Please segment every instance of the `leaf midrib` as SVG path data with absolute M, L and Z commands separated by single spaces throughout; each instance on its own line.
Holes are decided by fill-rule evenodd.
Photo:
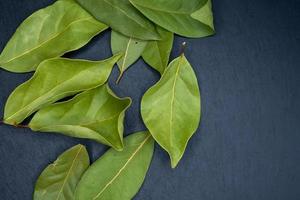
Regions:
M 79 124 L 81 123 L 75 124 L 62 124 L 52 125 L 46 126 L 42 126 L 37 130 L 48 129 L 52 127 L 57 127 L 70 126 L 74 126 L 74 127 L 78 126 L 86 128 L 88 128 L 88 126 L 96 123 L 100 123 L 113 119 L 121 114 L 124 110 L 121 111 L 121 112 L 114 115 L 108 118 L 101 120 L 92 120 L 91 122 L 87 123 Z
M 105 186 L 93 199 L 94 200 L 95 200 L 110 186 L 118 177 L 130 162 L 141 149 L 147 141 L 151 136 L 150 133 L 145 139 L 138 147 L 128 159 L 122 168 L 120 168 L 120 169 L 117 173 Z
M 28 50 L 27 50 L 19 55 L 12 58 L 7 61 L 6 61 L 3 63 L 1 63 L 2 65 L 7 64 L 19 58 L 31 53 L 32 52 L 37 49 L 41 47 L 47 43 L 50 42 L 64 33 L 68 30 L 70 26 L 76 23 L 81 21 L 85 21 L 91 19 L 93 19 L 93 17 L 87 17 L 85 18 L 79 19 L 72 22 L 66 26 L 66 28 L 60 32 L 52 35 L 46 40 L 35 47 Z
M 46 126 L 42 126 L 36 129 L 38 131 L 51 129 L 54 130 L 57 126 L 57 128 L 62 127 L 80 127 L 88 129 L 94 132 L 98 135 L 100 135 L 101 139 L 102 139 L 106 142 L 112 146 L 114 146 L 107 138 L 103 136 L 98 132 L 97 131 L 92 129 L 89 127 L 88 126 L 95 123 L 101 123 L 112 119 L 121 115 L 121 114 L 127 107 L 124 109 L 119 113 L 109 118 L 101 120 L 95 120 L 92 122 L 85 124 L 75 124 L 77 125 L 71 124 L 53 125 Z M 29 125 L 30 127 L 30 124 Z
M 54 87 L 49 91 L 41 96 L 31 101 L 32 102 L 28 104 L 13 114 L 11 115 L 7 118 L 4 120 L 6 121 L 18 114 L 25 110 L 39 100 L 44 98 L 48 96 L 52 93 L 54 93 L 55 89 L 59 88 L 62 84 L 66 84 L 65 83 L 70 81 L 71 80 L 76 76 L 79 74 L 77 73 L 78 74 L 73 74 L 75 75 L 66 80 L 61 84 Z M 67 91 L 60 94 L 58 94 L 52 97 L 54 100 L 57 96 L 61 95 L 65 94 L 65 93 L 81 91 L 82 90 L 77 90 L 73 91 Z M 85 71 L 89 69 L 85 69 L 85 70 L 78 72 L 80 73 Z M 33 108 L 32 110 L 31 109 L 29 113 L 32 112 Z
M 122 72 L 126 70 L 124 69 L 125 67 L 125 65 L 128 54 L 129 49 L 132 39 L 131 37 L 130 37 L 126 47 L 125 53 L 122 65 L 121 66 L 121 70 L 120 68 L 121 73 L 124 73 Z
M 68 171 L 67 176 L 66 176 L 59 192 L 57 196 L 56 200 L 58 200 L 62 192 L 64 187 L 71 172 L 74 166 L 76 160 L 79 155 L 79 152 L 80 154 L 82 148 L 84 147 L 82 146 L 81 145 L 73 161 L 72 162 L 70 169 Z
M 142 24 L 138 21 L 135 20 L 135 18 L 133 18 L 129 15 L 125 12 L 127 11 L 125 11 L 119 7 L 118 7 L 114 5 L 108 1 L 106 0 L 102 0 L 105 2 L 110 5 L 114 8 L 118 9 L 119 10 L 126 16 L 130 19 L 135 22 L 143 28 L 147 30 L 150 28 L 147 27 L 143 25 L 145 24 Z
M 170 145 L 171 149 L 173 147 L 172 132 L 173 128 L 172 130 L 173 120 L 173 111 L 174 107 L 175 95 L 176 85 L 180 70 L 183 58 L 181 57 L 184 55 L 181 55 L 179 59 L 180 59 L 177 65 L 177 68 L 173 84 L 172 90 L 172 94 L 170 106 L 170 124 L 169 129 L 170 127 L 169 131 L 170 137 Z

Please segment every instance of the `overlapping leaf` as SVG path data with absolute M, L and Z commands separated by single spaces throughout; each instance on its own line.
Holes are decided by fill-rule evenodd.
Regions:
M 80 48 L 88 42 L 91 38 L 107 28 L 107 26 L 99 22 L 72 0 L 61 0 L 48 7 L 40 10 L 34 13 L 30 16 L 21 24 L 4 49 L 0 56 L 0 66 L 5 69 L 14 72 L 25 72 L 34 71 L 36 68 L 43 60 L 60 56 L 67 52 Z
M 5 123 L 14 125 L 21 122 L 30 115 L 41 108 L 57 101 L 58 100 L 68 96 L 73 95 L 79 92 L 100 86 L 106 82 L 114 64 L 120 59 L 121 55 L 116 55 L 106 60 L 102 61 L 70 60 L 72 59 L 60 58 L 50 59 L 41 63 L 32 78 L 15 89 L 9 97 L 5 106 L 4 119 Z
M 161 74 L 164 72 L 168 64 L 169 60 L 169 58 L 173 44 L 173 40 L 174 36 L 173 33 L 170 32 L 158 26 L 157 27 L 158 33 L 160 34 L 161 40 L 155 41 L 149 41 L 143 53 L 142 54 L 143 60 L 147 63 Z
M 123 121 L 126 109 L 131 105 L 131 98 L 127 98 L 119 99 L 109 88 L 107 84 L 94 89 L 86 91 L 76 96 L 71 100 L 54 104 L 44 108 L 37 112 L 28 126 L 34 131 L 51 132 L 59 132 L 68 136 L 92 139 L 96 141 L 113 147 L 118 150 L 122 150 L 123 146 Z
M 145 94 L 142 100 L 141 107 L 141 112 L 144 123 L 154 138 L 169 154 L 171 158 L 171 164 L 174 169 L 183 155 L 188 141 L 197 129 L 200 118 L 200 96 L 197 79 L 191 66 L 183 54 L 181 56 L 172 61 L 166 70 L 159 82 L 149 89 Z
M 118 65 L 120 72 L 117 82 L 119 82 L 124 72 L 140 57 L 147 44 L 147 41 L 140 40 L 125 36 L 121 34 L 114 31 L 112 31 L 111 38 L 111 46 L 113 54 L 122 53 L 123 53 L 124 56 L 118 61 Z
M 77 145 L 69 149 L 59 156 L 55 162 L 51 164 L 42 172 L 37 181 L 35 187 L 33 200 L 69 200 L 74 199 L 74 195 L 76 187 L 81 177 L 88 167 L 90 163 L 88 154 L 84 146 L 80 145 Z
M 203 23 L 204 24 L 208 25 L 212 30 L 213 32 L 214 30 L 213 16 L 212 9 L 212 5 L 211 0 L 207 0 L 206 4 L 198 10 L 191 14 L 192 17 L 197 20 Z
M 166 29 L 177 34 L 188 37 L 203 37 L 208 36 L 214 33 L 213 29 L 209 26 L 205 24 L 198 20 L 195 19 L 190 15 L 206 5 L 207 0 L 154 0 L 129 0 L 132 4 L 148 18 L 157 24 Z M 197 16 L 200 14 L 198 12 Z
M 97 19 L 109 25 L 112 29 L 125 35 L 129 37 L 137 38 L 143 40 L 155 40 L 159 39 L 159 36 L 155 29 L 155 25 L 151 22 L 132 6 L 128 0 L 76 0 L 83 7 L 88 11 Z
M 124 150 L 121 152 L 116 152 L 115 150 L 111 149 L 96 161 L 86 172 L 79 183 L 75 193 L 75 200 L 81 200 L 131 200 L 136 193 L 137 193 L 143 182 L 150 164 L 153 153 L 154 146 L 154 142 L 151 136 L 148 132 L 141 132 L 128 136 L 124 141 Z

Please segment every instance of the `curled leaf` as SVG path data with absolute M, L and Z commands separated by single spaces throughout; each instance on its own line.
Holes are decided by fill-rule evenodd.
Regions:
M 75 189 L 81 177 L 88 167 L 90 163 L 88 154 L 84 146 L 80 145 L 77 145 L 69 149 L 59 156 L 55 162 L 51 164 L 42 172 L 37 181 L 35 187 L 33 200 L 69 200 L 74 198 Z
M 168 64 L 171 51 L 173 44 L 173 42 L 174 34 L 158 26 L 157 27 L 158 33 L 160 34 L 161 40 L 153 41 L 149 41 L 143 53 L 142 52 L 142 56 L 145 62 L 149 64 L 150 66 L 156 70 L 162 75 L 166 68 Z
M 60 0 L 52 5 L 38 11 L 29 16 L 19 27 L 6 46 L 0 56 L 0 66 L 8 71 L 17 72 L 25 72 L 34 71 L 39 64 L 44 60 L 60 56 L 70 51 L 78 49 L 87 43 L 95 35 L 108 28 L 106 25 L 99 22 L 72 0 Z
M 126 98 L 120 99 L 113 93 L 107 85 L 104 85 L 84 92 L 79 94 L 69 101 L 57 103 L 44 108 L 37 112 L 28 126 L 34 131 L 51 132 L 59 132 L 68 136 L 92 139 L 96 141 L 113 147 L 117 150 L 122 150 L 123 146 L 123 122 L 126 109 L 131 105 L 131 98 Z
M 82 7 L 92 14 L 95 18 L 108 25 L 114 30 L 123 34 L 129 37 L 137 38 L 143 40 L 155 40 L 159 39 L 159 36 L 155 29 L 154 24 L 145 17 L 135 8 L 131 5 L 129 1 L 125 0 L 77 0 Z
M 174 169 L 184 154 L 187 143 L 198 127 L 200 119 L 200 94 L 197 79 L 191 66 L 184 55 L 181 56 L 172 61 L 161 78 L 159 82 L 149 89 L 142 98 L 141 109 L 142 118 L 146 126 L 156 141 L 169 153 L 171 160 L 171 164 Z
M 155 23 L 164 28 L 179 35 L 189 37 L 203 37 L 211 35 L 215 32 L 207 25 L 198 20 L 195 19 L 190 15 L 198 10 L 206 4 L 207 0 L 154 0 L 129 0 L 134 6 L 148 18 Z
M 93 164 L 86 172 L 79 183 L 75 193 L 75 200 L 82 200 L 131 200 L 138 191 L 143 182 L 149 167 L 152 158 L 154 147 L 154 142 L 151 136 L 148 132 L 140 132 L 124 138 L 124 149 L 121 153 L 111 149 L 108 151 Z
M 70 96 L 85 90 L 91 89 L 104 84 L 107 80 L 111 72 L 113 65 L 118 61 L 121 56 L 117 55 L 103 61 L 71 60 L 73 59 L 60 58 L 50 59 L 45 61 L 40 64 L 32 78 L 16 88 L 9 97 L 5 105 L 4 118 L 4 123 L 15 125 L 21 123 L 26 118 L 36 111 L 65 97 Z
M 111 38 L 111 46 L 113 54 L 122 53 L 123 53 L 124 56 L 117 62 L 120 72 L 120 74 L 118 78 L 117 83 L 119 82 L 124 72 L 135 62 L 136 62 L 141 55 L 147 44 L 147 41 L 146 41 L 135 39 L 131 37 L 130 38 L 114 31 L 112 31 Z

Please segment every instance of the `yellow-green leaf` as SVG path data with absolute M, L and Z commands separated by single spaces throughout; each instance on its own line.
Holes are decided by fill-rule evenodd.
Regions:
M 110 89 L 107 84 L 91 90 L 89 90 L 79 94 L 69 101 L 57 103 L 46 107 L 37 112 L 34 116 L 29 125 L 30 128 L 35 131 L 48 132 L 57 132 L 73 137 L 92 139 L 96 141 L 113 147 L 117 150 L 122 150 L 123 146 L 123 122 L 126 109 L 131 105 L 131 98 L 118 98 Z
M 26 118 L 36 111 L 65 97 L 73 95 L 82 91 L 94 88 L 103 84 L 106 82 L 111 72 L 113 65 L 118 61 L 121 56 L 120 55 L 116 55 L 106 60 L 102 61 L 75 60 L 63 58 L 57 58 L 46 60 L 40 64 L 32 78 L 16 88 L 9 97 L 5 106 L 4 117 L 4 122 L 13 125 L 21 123 Z
M 207 0 L 154 0 L 129 0 L 134 6 L 148 18 L 155 23 L 168 30 L 182 36 L 195 38 L 198 37 L 203 37 L 211 35 L 215 32 L 207 25 L 198 20 L 195 19 L 190 15 L 206 5 Z
M 119 82 L 124 72 L 135 62 L 136 62 L 141 55 L 147 44 L 147 41 L 140 40 L 132 38 L 133 37 L 128 37 L 114 31 L 112 31 L 111 38 L 111 45 L 112 53 L 115 54 L 119 53 L 123 53 L 124 56 L 117 62 L 120 72 L 120 74 L 117 80 L 117 82 Z
M 156 70 L 162 75 L 166 68 L 168 64 L 171 51 L 173 44 L 173 42 L 174 34 L 158 26 L 157 25 L 157 30 L 160 35 L 161 39 L 162 40 L 153 41 L 149 41 L 143 53 L 142 52 L 142 56 L 145 62 L 149 64 L 150 66 Z
M 34 71 L 39 64 L 44 60 L 60 56 L 70 51 L 78 49 L 87 43 L 95 35 L 108 28 L 106 25 L 99 22 L 72 0 L 60 0 L 52 5 L 36 12 L 30 16 L 21 24 L 7 44 L 0 56 L 0 66 L 8 71 L 17 72 L 25 72 Z
M 137 9 L 132 6 L 128 0 L 77 0 L 82 7 L 92 14 L 95 18 L 108 25 L 114 30 L 125 35 L 129 37 L 137 38 L 143 40 L 155 40 L 159 39 L 159 36 L 155 29 L 154 24 L 141 14 Z
M 204 24 L 208 25 L 213 31 L 214 29 L 213 16 L 212 9 L 212 5 L 211 0 L 207 0 L 207 3 L 202 7 L 198 10 L 191 14 L 192 18 L 193 18 L 203 23 Z
M 124 141 L 124 149 L 121 153 L 111 149 L 108 151 L 101 157 L 86 171 L 78 185 L 75 194 L 75 200 L 131 200 L 138 191 L 144 180 L 152 158 L 154 147 L 154 142 L 151 136 L 148 132 L 140 132 L 129 136 Z
M 159 82 L 149 89 L 142 98 L 141 109 L 142 118 L 146 126 L 156 141 L 169 153 L 171 160 L 171 164 L 174 169 L 184 154 L 187 143 L 198 127 L 200 119 L 200 94 L 197 79 L 191 66 L 184 55 L 181 56 L 172 61 L 162 76 Z
M 76 145 L 66 151 L 58 157 L 56 161 L 45 168 L 39 177 L 36 183 L 34 193 L 33 200 L 70 200 L 74 199 L 74 195 L 76 187 L 81 177 L 88 167 L 90 163 L 88 154 L 84 146 L 80 145 Z

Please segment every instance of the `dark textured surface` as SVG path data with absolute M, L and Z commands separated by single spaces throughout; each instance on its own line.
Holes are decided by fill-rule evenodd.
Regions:
M 265 200 L 300 199 L 300 81 L 300 2 L 296 0 L 275 1 L 267 0 L 214 0 L 215 23 L 217 32 L 215 36 L 202 39 L 192 39 L 176 38 L 172 57 L 178 55 L 180 43 L 187 40 L 186 55 L 194 67 L 201 87 L 203 112 L 201 126 L 190 142 L 185 155 L 177 168 L 172 170 L 166 153 L 157 146 L 151 167 L 144 184 L 135 199 L 141 200 Z M 31 200 L 34 184 L 42 169 L 66 149 L 78 143 L 86 144 L 93 161 L 107 149 L 103 146 L 86 140 L 75 139 L 54 134 L 37 134 L 25 129 L 18 129 L 1 124 L 0 155 L 0 200 Z M 119 86 L 113 84 L 119 71 L 115 68 L 110 80 L 112 86 L 118 95 L 132 97 L 134 101 L 126 116 L 126 134 L 145 129 L 139 114 L 139 106 L 142 94 L 159 79 L 158 74 L 139 61 L 127 71 Z M 8 1 L 0 0 L 0 49 L 2 49 L 17 27 L 27 16 L 38 9 L 50 4 L 53 0 L 12 0 Z M 90 44 L 81 50 L 67 55 L 74 58 L 102 59 L 110 56 L 110 35 L 108 31 L 94 39 Z M 0 70 L 0 104 L 2 116 L 5 102 L 8 96 L 16 86 L 29 78 L 32 74 L 15 74 Z

